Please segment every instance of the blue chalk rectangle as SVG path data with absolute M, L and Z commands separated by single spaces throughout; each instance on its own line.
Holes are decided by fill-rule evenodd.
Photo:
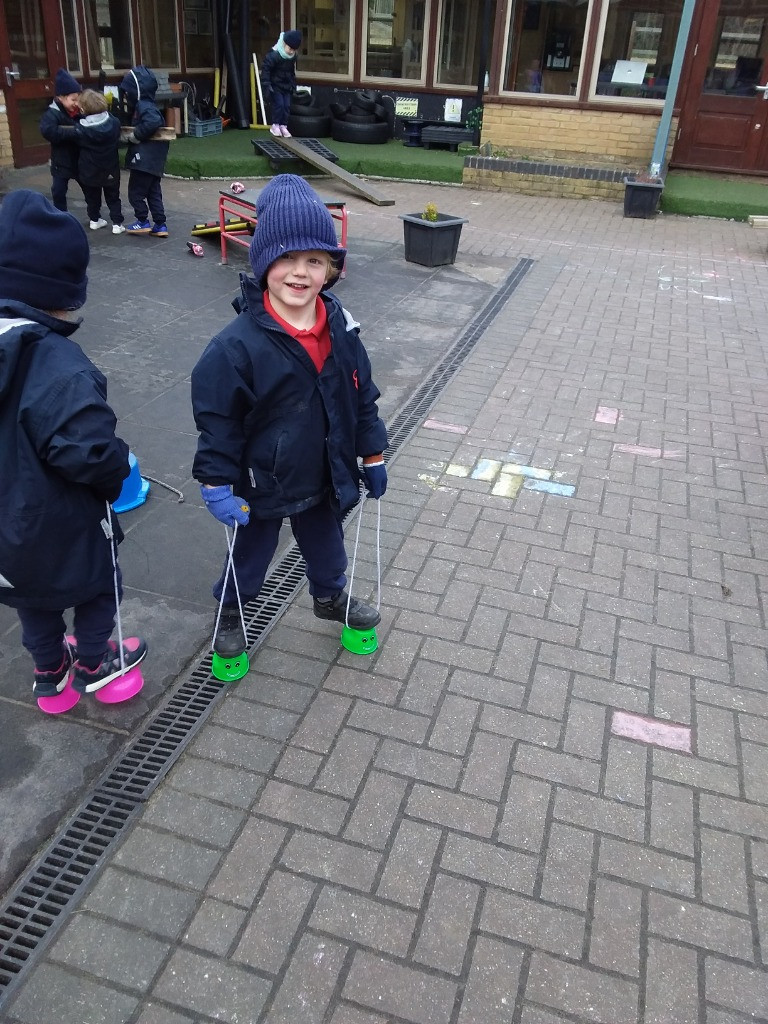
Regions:
M 524 488 L 530 490 L 541 492 L 549 493 L 561 496 L 572 496 L 575 492 L 575 486 L 556 483 L 550 481 L 536 480 L 525 480 Z

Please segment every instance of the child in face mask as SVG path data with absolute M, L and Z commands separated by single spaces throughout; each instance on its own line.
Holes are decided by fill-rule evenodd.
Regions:
M 291 137 L 286 123 L 290 112 L 290 102 L 296 83 L 297 53 L 302 41 L 301 31 L 289 30 L 281 34 L 276 44 L 264 59 L 260 76 L 264 95 L 271 105 L 272 115 L 271 134 L 275 136 Z

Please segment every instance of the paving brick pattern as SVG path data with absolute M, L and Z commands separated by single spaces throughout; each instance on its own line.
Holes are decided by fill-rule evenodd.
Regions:
M 765 412 L 768 386 L 764 241 L 741 225 L 702 220 L 625 221 L 616 205 L 526 198 L 403 184 L 391 187 L 401 210 L 437 197 L 440 207 L 469 217 L 459 255 L 528 255 L 537 261 L 393 465 L 383 511 L 383 616 L 377 653 L 364 659 L 326 645 L 332 627 L 313 619 L 305 595 L 297 600 L 163 785 L 8 1009 L 9 1022 L 110 1024 L 563 1024 L 735 1024 L 768 1020 L 768 670 Z M 571 496 L 521 489 L 512 497 L 492 493 L 494 482 L 446 474 L 448 465 L 474 466 L 481 459 L 540 468 L 575 491 Z M 352 201 L 350 232 L 395 241 L 401 236 L 396 215 Z M 376 592 L 371 517 L 365 520 L 358 588 Z M 663 746 L 666 722 L 690 728 L 691 752 Z M 648 734 L 612 729 L 614 712 L 626 711 Z M 615 420 L 595 416 L 600 408 L 619 411 Z

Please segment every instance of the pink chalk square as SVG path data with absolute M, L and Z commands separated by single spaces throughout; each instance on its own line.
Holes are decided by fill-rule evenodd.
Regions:
M 680 751 L 691 752 L 691 727 L 670 723 L 657 719 L 621 711 L 615 711 L 613 715 L 611 730 L 614 735 L 621 736 L 642 742 Z
M 595 418 L 594 416 L 596 422 L 612 425 L 616 425 L 619 418 L 619 410 L 615 408 L 601 406 L 597 408 Z
M 466 434 L 468 429 L 467 426 L 446 423 L 435 419 L 426 419 L 423 424 L 425 428 L 461 434 Z

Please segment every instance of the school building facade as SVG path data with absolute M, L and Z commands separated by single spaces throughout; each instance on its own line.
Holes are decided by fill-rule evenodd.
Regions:
M 116 84 L 131 65 L 142 63 L 169 72 L 170 81 L 194 83 L 198 93 L 210 91 L 228 39 L 230 53 L 263 56 L 275 42 L 281 28 L 298 27 L 303 33 L 298 79 L 326 102 L 360 88 L 377 89 L 393 97 L 400 115 L 463 119 L 483 101 L 482 143 L 488 143 L 493 154 L 531 161 L 558 161 L 564 164 L 647 168 L 659 126 L 683 10 L 683 0 L 228 0 L 59 0 L 4 0 L 0 13 L 0 166 L 26 166 L 45 162 L 48 153 L 37 127 L 42 108 L 51 100 L 54 71 L 64 65 L 84 84 Z M 768 175 L 768 89 L 758 88 L 768 83 L 768 0 L 695 0 L 667 151 L 671 166 L 758 176 Z

